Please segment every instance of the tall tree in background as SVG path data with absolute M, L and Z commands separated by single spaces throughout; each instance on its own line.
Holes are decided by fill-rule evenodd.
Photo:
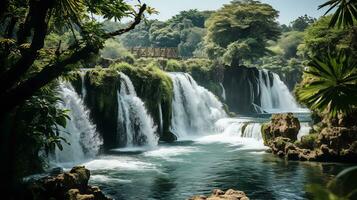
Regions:
M 42 87 L 63 74 L 73 69 L 74 65 L 80 61 L 87 58 L 92 54 L 97 53 L 103 46 L 105 40 L 127 32 L 133 29 L 139 24 L 143 17 L 145 11 L 151 13 L 155 11 L 144 4 L 138 6 L 137 10 L 122 0 L 31 0 L 27 1 L 17 0 L 6 0 L 1 2 L 0 17 L 3 28 L 1 33 L 3 37 L 0 41 L 0 98 L 2 99 L 1 114 L 3 115 L 12 110 L 29 98 Z M 60 40 L 56 49 L 44 48 L 45 38 L 53 31 L 62 31 L 66 29 L 79 32 L 79 36 L 75 36 L 72 44 L 67 48 L 63 48 Z M 105 19 L 118 21 L 125 17 L 133 17 L 134 21 L 125 28 L 116 30 L 111 32 L 105 32 L 101 24 L 92 17 L 94 15 L 101 16 Z M 43 59 L 43 55 L 46 55 L 46 59 Z M 36 70 L 33 69 L 36 63 Z
M 276 20 L 278 16 L 278 11 L 274 10 L 270 5 L 261 3 L 262 2 L 251 0 L 245 0 L 243 1 L 234 1 L 230 4 L 224 6 L 223 8 L 212 14 L 206 23 L 207 29 L 207 34 L 205 40 L 207 53 L 210 58 L 217 59 L 223 57 L 226 64 L 238 65 L 243 60 L 251 61 L 264 55 L 269 51 L 266 48 L 268 40 L 277 40 L 280 34 L 280 29 Z
M 291 22 L 291 26 L 292 30 L 297 31 L 303 31 L 312 24 L 316 21 L 316 19 L 308 16 L 306 15 L 298 17 L 296 20 L 295 20 Z

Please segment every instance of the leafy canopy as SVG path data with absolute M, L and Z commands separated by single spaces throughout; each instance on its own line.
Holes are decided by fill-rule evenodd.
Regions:
M 278 16 L 278 11 L 274 10 L 270 5 L 261 3 L 262 2 L 251 0 L 243 0 L 241 1 L 234 1 L 211 15 L 211 17 L 206 21 L 207 33 L 205 40 L 208 56 L 214 59 L 221 57 L 223 52 L 229 50 L 227 57 L 236 58 L 234 57 L 239 57 L 239 59 L 252 60 L 261 56 L 267 53 L 266 44 L 268 40 L 277 40 L 280 34 L 280 29 L 276 20 Z M 228 59 L 227 64 L 230 64 Z

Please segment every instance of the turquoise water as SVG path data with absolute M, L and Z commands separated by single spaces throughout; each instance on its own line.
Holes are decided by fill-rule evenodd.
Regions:
M 327 164 L 303 162 L 289 162 L 285 161 L 265 152 L 266 148 L 262 145 L 262 141 L 237 137 L 225 137 L 221 135 L 214 135 L 194 139 L 193 141 L 178 142 L 171 144 L 160 144 L 156 149 L 123 149 L 116 151 L 109 155 L 105 155 L 84 164 L 91 170 L 91 184 L 97 185 L 108 195 L 116 199 L 130 200 L 163 199 L 168 200 L 185 199 L 193 195 L 204 194 L 209 194 L 213 188 L 227 189 L 231 188 L 245 191 L 248 197 L 252 199 L 289 199 L 308 199 L 312 197 L 304 191 L 307 184 L 318 184 L 323 185 L 335 175 L 348 166 L 340 164 Z

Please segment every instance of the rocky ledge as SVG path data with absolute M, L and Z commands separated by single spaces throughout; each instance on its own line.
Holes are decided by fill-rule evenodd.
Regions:
M 276 114 L 272 116 L 271 122 L 262 126 L 262 133 L 265 145 L 269 147 L 271 152 L 281 157 L 291 160 L 309 161 L 330 162 L 350 162 L 354 163 L 357 162 L 357 126 L 348 126 L 344 127 L 328 126 L 324 127 L 319 133 L 307 135 L 302 137 L 301 141 L 297 141 L 297 137 L 300 127 L 299 121 L 291 112 L 286 114 Z
M 110 200 L 110 198 L 106 197 L 101 191 L 98 187 L 87 185 L 90 177 L 90 171 L 83 166 L 75 166 L 68 172 L 61 173 L 55 176 L 50 176 L 42 178 L 30 184 L 27 190 L 27 199 L 38 199 L 40 200 L 45 199 L 64 200 L 62 199 L 71 200 Z
M 189 200 L 249 200 L 249 199 L 244 192 L 236 190 L 230 189 L 225 192 L 219 189 L 214 189 L 209 197 L 203 195 L 195 196 L 194 196 L 188 199 Z

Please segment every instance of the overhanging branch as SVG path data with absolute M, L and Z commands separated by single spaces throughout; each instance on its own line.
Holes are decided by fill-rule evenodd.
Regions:
M 115 31 L 108 33 L 104 36 L 107 39 L 116 36 L 121 35 L 134 29 L 141 21 L 143 17 L 143 15 L 147 7 L 146 4 L 143 4 L 140 8 L 138 13 L 135 17 L 133 22 L 126 28 Z

